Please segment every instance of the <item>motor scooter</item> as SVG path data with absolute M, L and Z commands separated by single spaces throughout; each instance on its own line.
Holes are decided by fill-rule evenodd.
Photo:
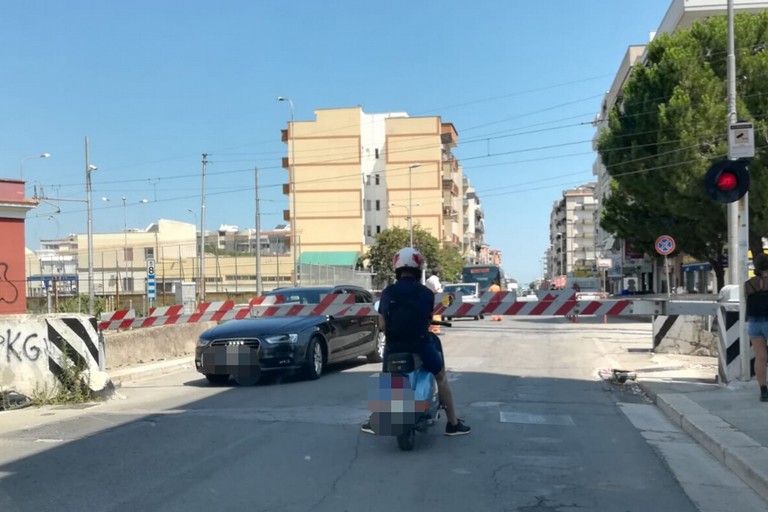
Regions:
M 368 402 L 371 413 L 370 420 L 371 427 L 376 435 L 396 437 L 398 447 L 404 451 L 412 451 L 415 445 L 416 432 L 424 432 L 439 420 L 443 407 L 439 400 L 437 383 L 433 374 L 422 367 L 422 363 L 418 354 L 407 352 L 396 352 L 387 354 L 385 371 L 372 375 L 369 381 Z M 450 322 L 432 320 L 432 325 L 452 326 Z

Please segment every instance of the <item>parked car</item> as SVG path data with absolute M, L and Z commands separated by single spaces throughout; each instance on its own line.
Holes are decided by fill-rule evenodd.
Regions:
M 456 283 L 454 284 L 445 284 L 443 287 L 443 291 L 449 293 L 454 293 L 457 297 L 460 296 L 463 303 L 480 303 L 480 298 L 479 283 Z M 470 316 L 475 320 L 479 320 L 484 318 L 484 314 Z M 449 321 L 456 317 L 450 316 L 452 317 L 444 317 L 444 320 Z
M 320 377 L 326 365 L 365 356 L 369 362 L 380 362 L 383 353 L 384 333 L 379 328 L 378 315 L 373 314 L 366 316 L 344 316 L 338 317 L 323 315 L 258 317 L 229 321 L 209 329 L 201 334 L 196 348 L 195 363 L 197 371 L 203 374 L 210 383 L 225 384 L 232 376 L 240 385 L 254 385 L 263 373 L 301 371 L 308 379 L 316 379 Z M 350 285 L 279 288 L 263 295 L 280 296 L 285 304 L 318 304 L 324 294 L 354 294 L 355 302 L 373 305 L 374 299 L 371 293 L 361 287 Z

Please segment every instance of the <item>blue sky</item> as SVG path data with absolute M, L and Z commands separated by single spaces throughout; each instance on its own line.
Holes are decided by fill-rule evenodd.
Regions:
M 280 94 L 294 100 L 296 120 L 314 120 L 314 109 L 361 105 L 366 113 L 407 111 L 410 115 L 437 115 L 456 126 L 460 141 L 455 153 L 481 198 L 486 214 L 486 242 L 503 251 L 505 271 L 525 284 L 541 276 L 551 206 L 568 187 L 593 181 L 592 121 L 629 45 L 646 43 L 665 15 L 669 0 L 559 0 L 535 2 L 489 0 L 425 2 L 403 0 L 375 3 L 357 0 L 295 1 L 45 1 L 5 2 L 0 20 L 0 61 L 4 65 L 0 87 L 0 176 L 18 179 L 23 158 L 48 151 L 50 159 L 24 159 L 23 172 L 29 191 L 40 186 L 48 197 L 85 199 L 84 137 L 90 138 L 90 160 L 100 169 L 93 173 L 94 232 L 122 231 L 124 213 L 129 227 L 145 227 L 160 217 L 195 223 L 191 209 L 199 215 L 202 153 L 207 153 L 206 230 L 228 224 L 253 228 L 255 215 L 253 168 L 259 166 L 263 230 L 282 222 L 281 212 L 289 203 L 279 188 L 287 178 L 280 161 L 288 152 L 279 135 L 290 117 L 289 105 L 275 101 Z M 27 247 L 39 249 L 39 241 L 86 230 L 85 203 L 60 202 L 61 213 L 45 202 L 27 215 Z M 127 197 L 125 213 L 120 198 Z

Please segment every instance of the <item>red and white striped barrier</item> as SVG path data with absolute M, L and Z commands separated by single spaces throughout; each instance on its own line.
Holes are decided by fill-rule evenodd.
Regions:
M 184 305 L 171 305 L 173 306 L 168 306 L 152 308 L 150 310 L 149 317 L 176 316 L 180 315 L 183 311 Z
M 449 317 L 489 315 L 522 316 L 558 316 L 581 315 L 610 316 L 628 313 L 631 308 L 632 301 L 624 299 L 618 300 L 581 300 L 576 293 L 568 291 L 564 292 L 556 292 L 552 291 L 536 301 L 516 301 L 516 294 L 512 292 L 485 292 L 479 302 L 465 303 L 461 302 L 461 297 L 443 301 L 445 294 L 436 295 L 434 314 Z
M 126 319 L 131 319 L 135 318 L 135 310 L 131 309 L 126 310 L 122 310 L 111 312 L 107 312 L 101 313 L 100 317 L 102 322 L 120 321 Z
M 149 317 L 135 318 L 124 312 L 115 312 L 110 319 L 99 323 L 99 330 L 124 329 L 213 321 L 222 321 L 255 317 L 331 315 L 336 316 L 365 316 L 377 314 L 372 305 L 356 303 L 354 294 L 329 294 L 322 297 L 319 304 L 286 304 L 281 296 L 265 296 L 252 299 L 248 307 L 234 308 L 232 301 L 205 304 L 193 315 L 172 314 L 179 312 L 178 307 L 157 308 Z M 435 295 L 433 315 L 447 317 L 490 315 L 521 316 L 557 316 L 576 317 L 580 315 L 609 316 L 632 313 L 632 301 L 627 299 L 611 300 L 583 300 L 580 295 L 571 291 L 550 291 L 536 301 L 517 301 L 515 292 L 485 292 L 478 302 L 463 303 L 454 293 L 442 293 Z
M 325 315 L 332 314 L 339 315 L 346 310 L 350 309 L 349 306 L 355 304 L 355 294 L 328 294 L 322 297 L 319 304 L 295 304 L 255 305 L 251 307 L 252 316 L 302 316 Z M 367 306 L 372 310 L 372 305 Z

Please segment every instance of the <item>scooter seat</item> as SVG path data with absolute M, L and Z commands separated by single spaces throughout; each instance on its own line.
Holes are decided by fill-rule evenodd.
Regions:
M 391 373 L 406 373 L 413 372 L 423 364 L 418 354 L 406 352 L 389 353 L 386 362 L 387 371 Z

